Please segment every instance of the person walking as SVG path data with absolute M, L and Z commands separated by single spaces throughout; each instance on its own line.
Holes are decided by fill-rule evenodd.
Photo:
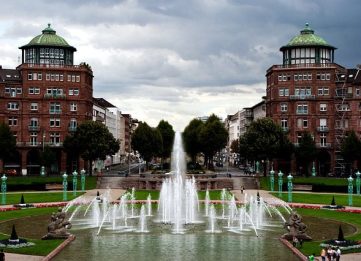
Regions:
M 322 261 L 326 261 L 326 249 L 324 248 L 323 247 L 320 254 L 321 258 Z
M 5 252 L 4 254 L 3 249 L 1 249 L 0 252 L 0 261 L 5 261 Z
M 339 261 L 340 260 L 341 252 L 340 248 L 338 247 L 337 247 L 335 252 L 336 256 L 336 261 Z

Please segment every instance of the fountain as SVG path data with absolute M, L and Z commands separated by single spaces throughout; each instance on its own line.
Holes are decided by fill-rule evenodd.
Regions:
M 251 243 L 256 245 L 269 244 L 261 237 L 278 233 L 276 229 L 281 229 L 284 219 L 280 211 L 275 207 L 267 205 L 262 198 L 245 195 L 245 201 L 241 203 L 226 189 L 222 189 L 219 200 L 211 200 L 210 191 L 206 191 L 204 201 L 198 200 L 195 177 L 186 178 L 185 154 L 182 147 L 181 133 L 176 133 L 172 155 L 171 171 L 163 181 L 158 202 L 158 213 L 152 213 L 152 199 L 150 193 L 146 200 L 137 200 L 134 188 L 120 196 L 119 200 L 111 203 L 109 190 L 99 196 L 87 201 L 80 197 L 70 202 L 66 208 L 69 211 L 73 211 L 70 219 L 77 232 L 87 238 L 89 233 L 94 235 L 91 239 L 98 245 L 107 250 L 98 250 L 97 255 L 101 257 L 115 255 L 121 248 L 125 258 L 136 260 L 151 260 L 154 252 L 163 257 L 159 260 L 178 259 L 203 259 L 210 256 L 217 257 L 219 252 L 226 251 L 230 258 L 239 259 L 239 255 L 233 249 L 243 249 L 243 253 L 248 251 L 242 247 Z M 188 256 L 182 249 L 191 249 L 195 247 L 202 255 L 196 256 Z M 287 254 L 283 255 L 284 251 L 271 251 L 276 253 L 275 259 L 286 260 L 291 258 Z M 182 253 L 177 254 L 178 248 L 169 250 L 169 242 L 177 245 Z M 218 251 L 212 252 L 208 246 L 213 244 L 217 242 L 215 247 Z M 78 250 L 83 248 L 77 244 L 77 255 L 82 255 Z M 128 251 L 133 256 L 125 256 Z M 206 253 L 201 249 L 209 249 Z M 168 249 L 165 253 L 161 248 Z M 234 240 L 235 236 L 240 240 Z M 242 242 L 242 238 L 248 239 Z M 175 256 L 170 257 L 169 253 Z M 64 258 L 68 255 L 64 254 Z

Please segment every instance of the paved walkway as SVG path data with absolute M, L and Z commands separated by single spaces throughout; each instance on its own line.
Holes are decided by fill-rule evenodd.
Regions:
M 8 261 L 40 261 L 44 259 L 44 257 L 42 256 L 37 256 L 25 255 L 9 253 L 5 253 L 5 260 Z

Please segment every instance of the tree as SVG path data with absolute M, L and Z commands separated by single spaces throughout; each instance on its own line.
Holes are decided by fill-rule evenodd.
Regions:
M 12 154 L 16 151 L 16 139 L 14 135 L 12 133 L 10 128 L 7 124 L 3 123 L 0 123 L 0 173 L 2 172 L 3 168 L 3 163 L 5 158 Z
M 45 146 L 44 149 L 45 150 L 41 152 L 40 157 L 41 162 L 42 166 L 45 166 L 48 170 L 51 166 L 51 165 L 57 161 L 55 152 L 48 146 Z M 47 172 L 48 174 L 48 171 Z
M 305 171 L 306 176 L 308 176 L 309 172 L 308 168 L 312 160 L 314 160 L 317 154 L 317 150 L 314 139 L 313 138 L 310 133 L 306 131 L 302 135 L 297 148 L 296 146 L 295 153 L 296 159 L 298 163 L 298 165 L 304 169 Z
M 201 152 L 202 151 L 202 147 L 199 138 L 199 134 L 204 124 L 201 120 L 197 119 L 193 119 L 186 127 L 184 130 L 183 135 L 183 139 L 186 153 L 191 157 L 193 163 L 195 163 L 197 154 Z
M 116 153 L 120 148 L 119 141 L 114 138 L 105 125 L 99 122 L 90 121 L 86 121 L 78 126 L 76 131 L 73 136 L 67 136 L 64 142 L 64 147 L 67 152 L 74 151 L 70 153 L 79 153 L 84 160 L 90 162 L 88 163 L 90 176 L 92 172 L 91 168 L 93 160 L 100 159 L 104 160 L 107 155 L 112 155 Z
M 162 147 L 160 155 L 163 164 L 163 159 L 167 158 L 171 156 L 172 149 L 175 133 L 172 126 L 167 121 L 161 120 L 158 125 L 157 128 L 158 132 L 159 131 L 162 138 Z M 162 164 L 161 164 L 162 166 L 164 165 Z
M 231 152 L 232 153 L 239 153 L 239 140 L 237 139 L 232 141 L 230 146 Z
M 342 142 L 341 147 L 341 154 L 345 161 L 353 165 L 354 162 L 360 158 L 361 154 L 361 142 L 354 131 L 352 130 L 353 131 L 349 132 Z
M 274 123 L 271 118 L 261 118 L 251 123 L 245 134 L 240 137 L 239 147 L 240 155 L 250 160 L 264 160 L 265 163 L 270 160 L 273 160 L 277 158 L 282 158 L 286 157 L 285 150 L 289 155 L 293 149 L 292 145 L 285 134 L 280 125 Z M 266 175 L 266 170 L 264 167 L 264 175 Z
M 228 132 L 220 120 L 216 115 L 212 114 L 208 119 L 204 125 L 200 130 L 199 136 L 199 140 L 202 148 L 202 151 L 205 155 L 205 164 L 207 164 L 208 168 L 213 166 L 213 157 L 217 151 L 219 151 L 225 147 L 227 143 L 228 136 Z
M 132 149 L 137 150 L 144 160 L 146 160 L 147 164 L 151 161 L 154 156 L 160 155 L 163 146 L 162 143 L 162 137 L 158 129 L 154 129 L 149 126 L 146 122 L 143 123 L 141 122 L 133 133 L 131 141 Z

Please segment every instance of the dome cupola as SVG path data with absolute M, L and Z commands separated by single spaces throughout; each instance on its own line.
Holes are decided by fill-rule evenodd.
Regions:
M 55 30 L 54 30 L 49 23 L 48 26 L 43 30 L 41 34 L 35 37 L 27 44 L 23 46 L 19 47 L 22 51 L 22 63 L 38 64 L 59 65 L 73 65 L 73 53 L 77 50 L 73 46 L 69 45 L 65 39 L 58 35 L 57 35 Z
M 311 29 L 308 23 L 305 23 L 305 29 L 301 30 L 300 34 L 294 37 L 289 41 L 287 45 L 281 47 L 280 49 L 283 53 L 283 65 L 294 64 L 306 64 L 333 63 L 334 59 L 334 51 L 336 48 L 329 44 L 322 38 L 314 33 L 314 30 Z

